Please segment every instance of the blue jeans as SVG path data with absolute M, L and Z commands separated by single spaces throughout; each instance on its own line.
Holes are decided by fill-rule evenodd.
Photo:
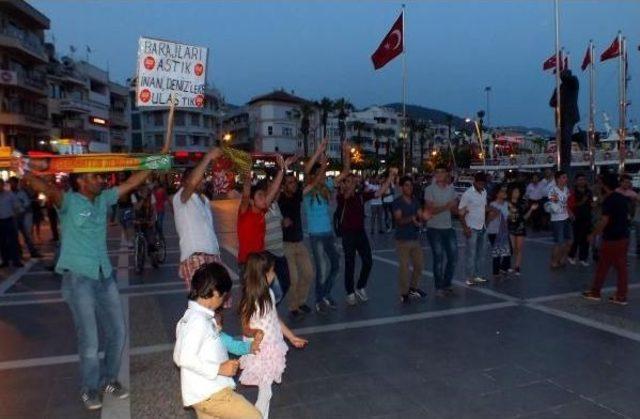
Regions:
M 97 391 L 101 384 L 117 379 L 120 367 L 122 354 L 125 342 L 125 322 L 119 293 L 114 274 L 108 277 L 101 276 L 100 280 L 91 279 L 65 270 L 63 277 L 61 292 L 71 310 L 77 334 L 78 351 L 80 359 L 81 381 L 82 391 Z M 105 351 L 104 367 L 101 375 L 100 369 L 98 331 L 98 322 L 103 334 L 105 341 L 103 346 Z
M 433 255 L 433 263 L 434 285 L 437 290 L 444 289 L 451 287 L 452 281 L 455 271 L 457 259 L 457 238 L 454 228 L 448 228 L 443 229 L 435 228 L 427 228 L 427 235 Z M 444 260 L 446 254 L 446 266 Z
M 480 276 L 481 262 L 484 256 L 485 229 L 484 228 L 480 230 L 471 229 L 471 236 L 466 238 L 466 250 L 465 254 L 466 258 L 466 274 L 468 278 L 472 278 Z
M 332 233 L 328 233 L 323 235 L 310 235 L 310 242 L 312 250 L 312 255 L 315 266 L 315 289 L 316 303 L 320 302 L 325 298 L 331 299 L 331 291 L 339 270 L 339 256 L 335 246 L 335 239 Z M 324 259 L 322 255 L 322 249 L 329 260 L 329 271 L 325 279 L 322 278 L 322 267 Z

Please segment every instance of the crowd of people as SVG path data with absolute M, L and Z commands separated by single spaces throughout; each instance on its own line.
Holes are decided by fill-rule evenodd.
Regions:
M 3 262 L 20 266 L 19 233 L 33 258 L 39 256 L 30 239 L 34 196 L 43 193 L 61 221 L 61 242 L 55 269 L 62 277 L 62 293 L 71 310 L 76 325 L 81 374 L 81 398 L 88 409 L 100 409 L 105 394 L 124 399 L 129 391 L 117 380 L 125 337 L 125 325 L 113 267 L 106 252 L 107 223 L 119 219 L 125 244 L 131 243 L 132 220 L 138 220 L 162 235 L 164 214 L 171 206 L 179 240 L 180 264 L 176 274 L 185 281 L 189 300 L 187 310 L 177 326 L 173 359 L 180 368 L 183 404 L 194 408 L 199 417 L 268 417 L 273 383 L 280 383 L 288 349 L 285 339 L 298 349 L 309 342 L 295 335 L 278 314 L 276 306 L 285 301 L 290 322 L 315 312 L 325 317 L 339 305 L 334 289 L 341 263 L 336 238 L 341 240 L 345 304 L 349 307 L 368 302 L 367 287 L 373 263 L 369 234 L 393 234 L 398 261 L 398 295 L 401 305 L 427 297 L 421 283 L 425 263 L 421 235 L 426 234 L 431 250 L 436 298 L 449 298 L 455 294 L 453 284 L 458 260 L 464 259 L 463 278 L 468 286 L 480 286 L 488 281 L 484 271 L 485 246 L 488 239 L 492 278 L 498 282 L 519 274 L 526 259 L 526 232 L 551 228 L 554 243 L 549 260 L 550 269 L 559 270 L 578 263 L 588 266 L 591 258 L 598 261 L 593 282 L 583 297 L 598 301 L 609 268 L 615 268 L 618 275 L 617 291 L 609 301 L 627 305 L 627 251 L 631 224 L 640 225 L 636 204 L 640 198 L 627 175 L 601 174 L 591 188 L 584 174 L 575 175 L 570 188 L 567 174 L 560 172 L 496 182 L 483 173 L 475 173 L 472 185 L 459 197 L 452 184 L 452 173 L 444 166 L 436 167 L 429 182 L 400 174 L 392 167 L 381 175 L 364 178 L 350 170 L 349 144 L 344 144 L 344 167 L 335 178 L 326 177 L 326 140 L 305 163 L 303 183 L 291 170 L 297 158 L 276 156 L 276 171 L 258 182 L 247 172 L 243 182 L 237 217 L 237 269 L 243 291 L 237 304 L 243 338 L 239 341 L 222 332 L 224 308 L 231 307 L 232 276 L 222 260 L 209 197 L 205 193 L 207 168 L 223 155 L 220 149 L 212 148 L 192 170 L 186 171 L 173 197 L 162 182 L 148 183 L 150 172 L 144 171 L 107 183 L 102 174 L 70 174 L 68 190 L 28 172 L 22 179 L 12 178 L 10 192 L 0 183 L 0 222 Z M 259 387 L 255 406 L 234 391 L 233 377 L 241 370 L 239 382 Z M 104 332 L 104 342 L 99 345 L 98 324 Z M 105 357 L 102 366 L 97 352 L 104 347 Z M 462 252 L 458 245 L 459 236 L 466 243 Z M 356 274 L 356 254 L 360 260 L 360 270 Z M 457 235 L 456 217 L 463 234 Z M 308 303 L 313 284 L 313 304 Z

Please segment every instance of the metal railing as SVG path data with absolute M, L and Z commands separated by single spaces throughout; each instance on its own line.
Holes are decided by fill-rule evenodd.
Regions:
M 42 40 L 32 33 L 27 31 L 22 31 L 17 29 L 10 26 L 5 26 L 4 28 L 0 28 L 0 34 L 19 40 L 26 48 L 40 55 L 45 55 L 45 49 Z

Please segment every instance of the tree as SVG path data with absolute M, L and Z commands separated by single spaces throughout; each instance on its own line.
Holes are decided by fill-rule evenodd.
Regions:
M 313 109 L 310 104 L 305 102 L 301 105 L 300 110 L 300 131 L 303 137 L 304 154 L 305 158 L 308 157 L 308 139 L 310 127 L 310 122 L 309 117 L 313 114 Z
M 323 128 L 323 138 L 327 138 L 327 127 L 328 117 L 330 113 L 334 110 L 334 102 L 330 99 L 324 96 L 317 104 L 321 111 L 321 121 Z
M 342 143 L 344 142 L 346 134 L 346 125 L 345 121 L 349 113 L 354 110 L 354 106 L 350 102 L 344 98 L 339 98 L 334 104 L 334 110 L 338 111 L 339 130 L 340 136 L 340 146 L 342 150 Z
M 355 144 L 361 144 L 362 142 L 362 131 L 368 126 L 365 122 L 357 120 L 354 121 L 350 123 L 351 127 L 355 130 L 357 134 L 354 140 Z

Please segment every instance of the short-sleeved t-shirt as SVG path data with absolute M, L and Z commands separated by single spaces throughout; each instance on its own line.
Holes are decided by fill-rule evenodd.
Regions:
M 608 216 L 608 222 L 603 231 L 603 240 L 612 241 L 625 239 L 629 237 L 629 210 L 628 199 L 623 195 L 617 192 L 614 192 L 606 197 L 602 204 L 602 215 Z
M 412 217 L 416 215 L 421 206 L 418 200 L 413 197 L 409 203 L 405 200 L 404 196 L 401 196 L 393 202 L 393 211 L 394 213 L 399 210 L 402 212 L 402 217 Z M 410 223 L 401 226 L 397 225 L 395 232 L 395 240 L 405 241 L 418 240 L 419 236 L 419 229 L 414 223 Z
M 434 182 L 425 189 L 424 200 L 433 203 L 434 206 L 442 206 L 454 200 L 456 197 L 455 191 L 452 185 L 446 185 L 445 187 L 441 187 Z M 434 215 L 432 218 L 427 221 L 427 228 L 443 229 L 447 229 L 452 227 L 451 211 L 447 210 Z
M 107 216 L 108 208 L 116 203 L 118 199 L 118 188 L 111 188 L 102 192 L 92 201 L 82 194 L 75 192 L 69 192 L 64 194 L 61 207 L 59 208 L 61 231 L 61 244 L 60 255 L 56 268 L 56 272 L 61 274 L 68 270 L 75 274 L 81 275 L 99 281 L 101 271 L 104 277 L 109 277 L 113 270 L 107 251 L 106 239 L 107 235 Z
M 303 196 L 302 190 L 299 187 L 295 194 L 288 196 L 283 193 L 280 196 L 278 203 L 282 216 L 289 219 L 292 223 L 290 226 L 282 228 L 283 232 L 283 241 L 296 243 L 303 241 L 303 236 L 301 214 L 301 208 Z
M 330 202 L 319 193 L 312 191 L 305 195 L 303 201 L 307 222 L 308 231 L 310 235 L 324 235 L 332 232 L 332 221 L 330 213 Z M 333 183 L 328 180 L 325 185 L 328 188 L 330 195 L 333 191 Z
M 562 190 L 560 188 L 554 184 L 554 185 L 550 187 L 548 192 L 549 200 L 553 196 L 557 197 L 556 203 L 559 209 L 551 214 L 551 221 L 563 221 L 569 218 L 568 208 L 569 188 L 565 186 Z
M 238 255 L 237 257 L 238 263 L 246 263 L 249 254 L 251 253 L 264 251 L 265 243 L 265 234 L 266 228 L 265 217 L 265 213 L 261 211 L 255 212 L 249 207 L 243 212 L 239 211 L 237 223 L 238 245 Z
M 364 211 L 364 204 L 375 197 L 375 192 L 371 191 L 366 192 L 357 192 L 346 200 L 342 194 L 338 194 L 337 199 L 338 209 L 341 211 L 340 216 L 342 217 L 341 230 L 347 232 L 355 232 L 364 231 L 364 220 L 365 216 Z
M 486 230 L 488 234 L 496 234 L 499 232 L 500 228 L 501 217 L 497 216 L 488 222 Z M 509 213 L 509 208 L 508 203 L 504 200 L 500 205 L 497 201 L 493 201 L 489 206 L 501 212 L 502 216 L 506 219 L 508 219 Z

